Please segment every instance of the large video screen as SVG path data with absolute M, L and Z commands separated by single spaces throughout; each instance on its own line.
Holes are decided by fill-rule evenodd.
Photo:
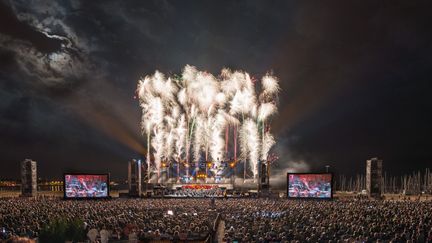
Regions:
M 109 174 L 64 174 L 64 194 L 65 198 L 105 198 L 109 197 Z
M 330 173 L 317 174 L 309 173 L 288 173 L 287 177 L 288 181 L 288 192 L 287 194 L 289 198 L 313 198 L 328 199 L 332 198 L 332 174 Z

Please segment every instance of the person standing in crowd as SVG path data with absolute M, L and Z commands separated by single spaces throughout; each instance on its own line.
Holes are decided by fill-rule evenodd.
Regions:
M 109 239 L 110 236 L 110 232 L 107 230 L 105 226 L 103 226 L 102 229 L 99 234 L 100 234 L 101 239 L 101 243 L 107 243 Z
M 89 230 L 87 234 L 88 239 L 89 237 L 90 242 L 96 242 L 96 241 L 98 234 L 99 234 L 97 229 L 95 228 L 93 228 Z

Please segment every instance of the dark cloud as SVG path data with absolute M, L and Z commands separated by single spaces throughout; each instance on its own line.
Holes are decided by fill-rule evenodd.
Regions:
M 28 156 L 39 161 L 45 176 L 56 176 L 65 169 L 114 171 L 114 177 L 125 177 L 124 163 L 130 158 L 138 155 L 145 143 L 141 137 L 139 127 L 140 113 L 137 101 L 133 99 L 137 79 L 156 70 L 177 74 L 187 63 L 217 74 L 222 67 L 246 70 L 258 77 L 271 69 L 281 80 L 280 114 L 273 121 L 273 131 L 277 134 L 279 143 L 274 150 L 281 156 L 277 168 L 294 167 L 320 169 L 329 162 L 336 170 L 346 173 L 355 173 L 362 170 L 364 161 L 371 156 L 383 156 L 387 170 L 393 171 L 415 169 L 427 166 L 432 156 L 428 149 L 431 121 L 429 91 L 432 34 L 428 23 L 430 4 L 426 1 L 389 1 L 327 2 L 255 1 L 112 1 L 67 1 L 57 2 L 38 0 L 29 5 L 27 1 L 0 1 L 0 129 L 1 163 L 17 173 L 16 163 Z M 1 177 L 10 173 L 0 172 Z
M 3 34 L 8 35 L 16 39 L 25 40 L 29 42 L 38 50 L 42 52 L 53 52 L 59 50 L 63 41 L 55 39 L 50 39 L 40 32 L 35 30 L 30 26 L 20 21 L 7 5 L 0 1 L 0 15 L 2 16 L 2 20 L 0 23 L 0 32 Z

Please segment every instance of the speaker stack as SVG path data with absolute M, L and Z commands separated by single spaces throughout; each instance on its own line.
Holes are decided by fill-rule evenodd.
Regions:
M 128 175 L 129 193 L 129 197 L 140 197 L 142 193 L 141 174 L 141 160 L 136 160 L 134 159 L 128 162 Z
M 36 196 L 37 192 L 37 162 L 30 159 L 25 159 L 25 160 L 21 162 L 21 196 L 26 197 L 32 197 Z
M 369 197 L 376 198 L 380 198 L 381 196 L 382 190 L 381 192 L 382 186 L 382 163 L 383 161 L 377 158 L 373 158 L 371 159 L 366 161 L 366 189 Z
M 270 190 L 269 173 L 270 172 L 269 170 L 268 161 L 260 161 L 260 165 L 258 186 L 258 190 L 261 195 L 263 195 L 268 194 Z

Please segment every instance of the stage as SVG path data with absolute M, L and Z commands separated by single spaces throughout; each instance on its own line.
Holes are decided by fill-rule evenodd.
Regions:
M 170 189 L 174 190 L 183 189 L 193 189 L 197 190 L 201 189 L 205 190 L 206 189 L 218 188 L 226 190 L 233 190 L 234 188 L 233 184 L 227 183 L 177 183 L 171 185 Z

